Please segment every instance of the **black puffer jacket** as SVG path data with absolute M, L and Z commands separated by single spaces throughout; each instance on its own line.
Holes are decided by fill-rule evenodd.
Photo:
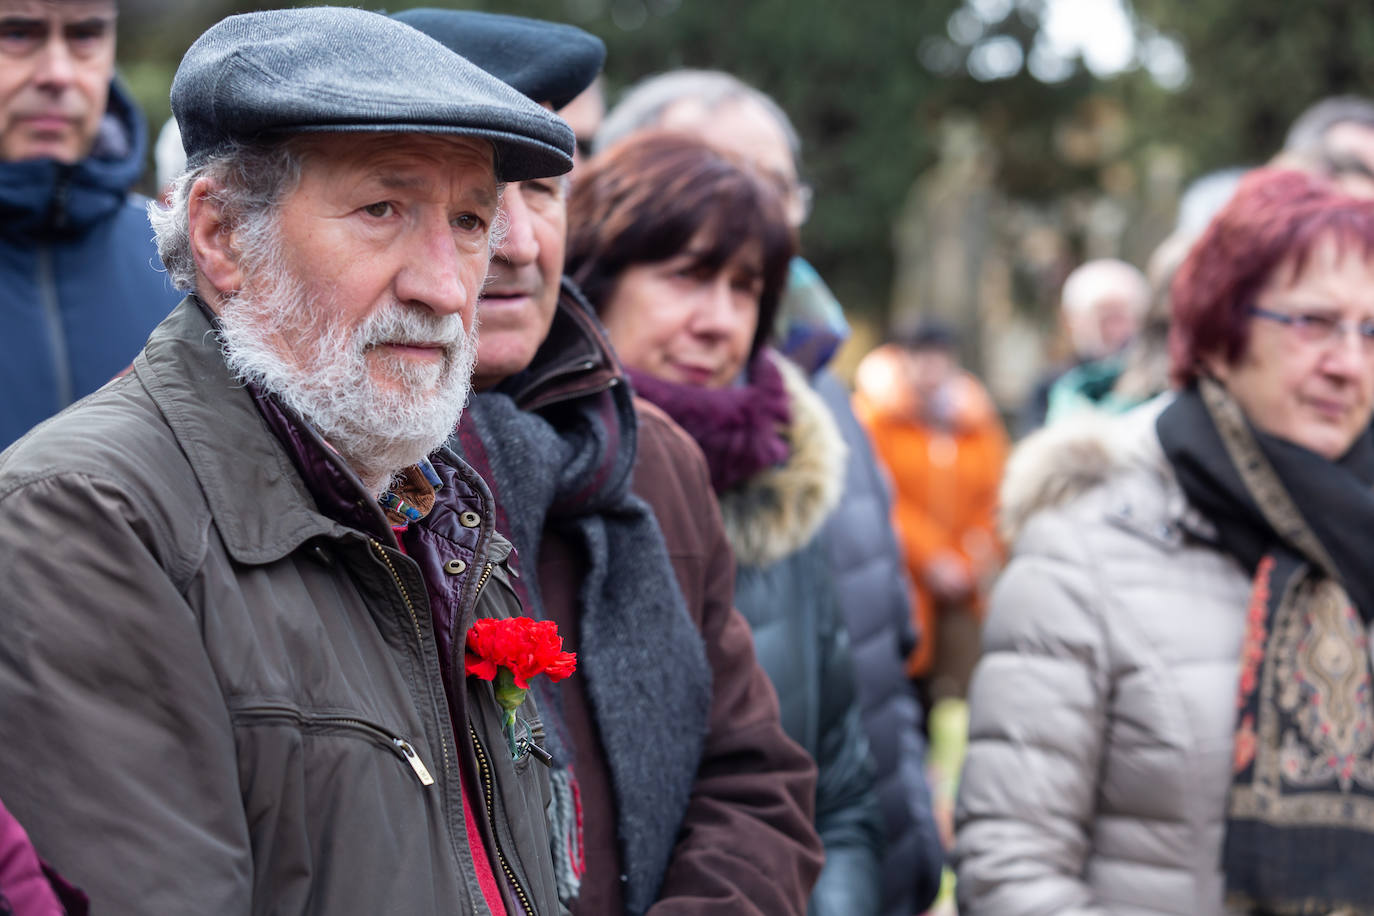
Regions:
M 883 873 L 883 913 L 887 916 L 908 916 L 925 910 L 938 894 L 944 854 L 933 816 L 924 766 L 926 747 L 921 731 L 921 709 L 903 665 L 913 641 L 908 586 L 903 559 L 890 523 L 892 500 L 889 484 L 877 464 L 867 435 L 853 414 L 847 389 L 832 375 L 824 370 L 812 377 L 813 388 L 822 396 L 849 447 L 842 498 L 820 533 L 849 637 L 857 676 L 858 701 L 876 767 L 877 793 L 884 817 L 886 844 Z
M 883 827 L 874 786 L 874 768 L 856 697 L 848 631 L 843 622 L 823 543 L 815 535 L 840 498 L 844 475 L 845 447 L 834 421 L 797 367 L 778 359 L 791 401 L 790 457 L 783 466 L 766 470 L 721 496 L 721 509 L 737 563 L 736 605 L 752 626 L 758 658 L 779 694 L 784 730 L 817 759 L 819 771 L 815 823 L 825 848 L 826 861 L 809 903 L 812 916 L 866 916 L 880 912 Z

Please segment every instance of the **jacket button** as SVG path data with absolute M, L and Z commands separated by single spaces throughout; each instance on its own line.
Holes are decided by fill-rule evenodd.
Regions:
M 481 517 L 478 513 L 471 511 L 465 511 L 460 514 L 459 519 L 461 525 L 467 528 L 475 528 L 479 526 L 481 522 Z
M 460 559 L 449 559 L 444 565 L 443 568 L 445 572 L 451 575 L 458 575 L 463 573 L 467 569 L 467 564 Z

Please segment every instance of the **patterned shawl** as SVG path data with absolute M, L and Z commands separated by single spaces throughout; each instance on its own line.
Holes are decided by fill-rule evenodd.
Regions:
M 1162 413 L 1157 428 L 1165 451 L 1190 502 L 1217 526 L 1221 546 L 1255 576 L 1241 657 L 1232 783 L 1229 795 L 1223 861 L 1229 906 L 1260 914 L 1374 914 L 1374 883 L 1368 876 L 1374 856 L 1374 701 L 1367 631 L 1374 614 L 1374 444 L 1366 432 L 1338 463 L 1252 428 L 1237 402 L 1216 382 L 1206 378 Z

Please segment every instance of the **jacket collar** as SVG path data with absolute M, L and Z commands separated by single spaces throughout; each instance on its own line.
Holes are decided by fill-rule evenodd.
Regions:
M 809 383 L 803 371 L 780 353 L 765 351 L 781 373 L 790 408 L 790 419 L 783 433 L 791 448 L 786 461 L 781 465 L 763 469 L 736 486 L 717 495 L 728 540 L 740 566 L 768 567 L 797 551 L 810 542 L 839 503 L 843 492 L 848 448 L 831 412 Z
M 1174 393 L 1166 393 L 1126 413 L 1107 417 L 1090 411 L 1066 419 L 1029 435 L 1016 446 L 1008 462 L 999 492 L 999 531 L 1007 544 L 1015 542 L 1033 515 L 1040 511 L 1067 504 L 1087 492 L 1115 480 L 1111 503 L 1106 510 L 1113 523 L 1167 546 L 1178 546 L 1184 534 L 1214 544 L 1217 534 L 1215 526 L 1190 504 L 1162 450 L 1155 427 L 1159 414 L 1173 401 Z
M 208 314 L 195 296 L 187 296 L 156 329 L 134 363 L 134 371 L 169 424 L 193 469 L 230 556 L 245 564 L 267 564 L 287 556 L 311 538 L 358 536 L 358 532 L 323 515 L 286 448 L 274 433 L 250 392 L 232 376 L 223 358 Z M 320 442 L 335 472 L 351 479 L 357 507 L 378 515 L 374 529 L 389 530 L 378 506 L 349 469 Z M 303 423 L 304 435 L 315 435 Z
M 24 239 L 78 234 L 117 211 L 142 173 L 147 149 L 146 126 L 142 115 L 118 81 L 111 82 L 108 107 L 94 152 L 75 164 L 62 164 L 50 159 L 42 159 L 0 164 L 0 230 L 3 234 Z
M 591 305 L 576 285 L 565 276 L 550 330 L 527 369 L 503 381 L 498 388 L 524 410 L 537 411 L 552 404 L 594 393 L 624 382 L 624 371 L 614 354 Z

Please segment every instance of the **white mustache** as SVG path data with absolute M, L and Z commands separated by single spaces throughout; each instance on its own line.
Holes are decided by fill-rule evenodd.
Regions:
M 443 346 L 447 352 L 460 347 L 468 333 L 459 315 L 453 314 L 441 316 L 420 308 L 408 307 L 396 303 L 372 314 L 354 333 L 355 344 L 362 350 L 384 345 Z

